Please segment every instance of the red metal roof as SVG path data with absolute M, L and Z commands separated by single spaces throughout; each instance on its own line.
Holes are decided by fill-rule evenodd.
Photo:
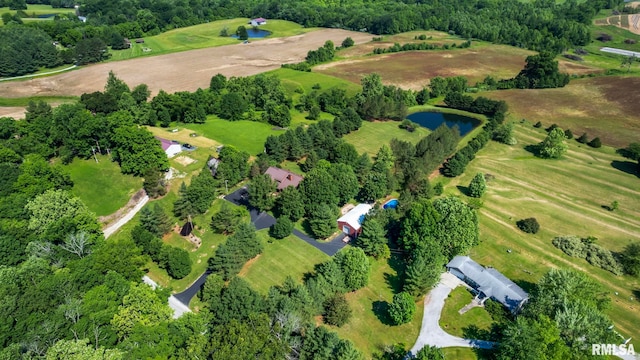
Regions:
M 275 167 L 269 167 L 265 172 L 265 174 L 269 175 L 272 179 L 278 183 L 277 189 L 281 190 L 289 186 L 297 187 L 302 180 L 303 180 L 303 176 Z

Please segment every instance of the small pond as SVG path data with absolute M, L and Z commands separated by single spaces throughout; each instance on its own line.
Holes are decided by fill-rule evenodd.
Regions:
M 434 130 L 444 123 L 450 128 L 457 124 L 460 131 L 460 135 L 464 136 L 476 127 L 480 125 L 481 121 L 477 119 L 465 116 L 454 114 L 434 112 L 419 112 L 408 115 L 407 118 L 411 121 L 429 129 Z
M 262 38 L 266 37 L 271 34 L 271 32 L 264 30 L 250 28 L 252 29 L 247 29 L 248 37 L 251 38 Z M 232 38 L 237 38 L 239 37 L 235 34 L 231 35 Z

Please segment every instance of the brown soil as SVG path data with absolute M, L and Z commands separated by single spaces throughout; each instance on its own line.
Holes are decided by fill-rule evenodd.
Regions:
M 336 29 L 323 29 L 300 35 L 283 38 L 277 38 L 246 44 L 230 45 L 134 59 L 124 61 L 96 64 L 72 71 L 48 77 L 15 82 L 5 82 L 0 84 L 0 97 L 13 97 L 75 95 L 102 90 L 111 70 L 131 87 L 145 82 L 155 95 L 161 88 L 168 92 L 183 91 L 194 91 L 198 88 L 205 88 L 209 86 L 210 78 L 219 72 L 226 76 L 247 76 L 278 68 L 284 63 L 293 63 L 303 61 L 307 51 L 321 47 L 328 39 L 339 45 L 346 37 L 351 37 L 357 44 L 372 40 L 370 34 Z
M 0 107 L 0 117 L 10 117 L 16 119 L 22 119 L 26 116 L 25 115 L 26 108 L 22 107 Z

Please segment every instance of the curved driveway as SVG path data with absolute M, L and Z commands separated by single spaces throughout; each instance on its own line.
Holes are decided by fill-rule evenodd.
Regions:
M 435 346 L 440 348 L 451 347 L 471 347 L 485 349 L 489 349 L 496 345 L 492 342 L 482 340 L 466 339 L 453 336 L 447 333 L 440 327 L 439 322 L 444 303 L 451 291 L 462 282 L 453 275 L 449 273 L 444 273 L 441 277 L 440 283 L 426 295 L 424 302 L 425 306 L 422 324 L 419 336 L 415 344 L 410 351 L 414 355 L 425 346 Z

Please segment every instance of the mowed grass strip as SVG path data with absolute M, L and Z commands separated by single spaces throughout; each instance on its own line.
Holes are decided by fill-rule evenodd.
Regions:
M 112 161 L 109 156 L 99 155 L 97 158 L 99 162 L 97 164 L 94 159 L 76 159 L 70 164 L 64 167 L 70 172 L 74 185 L 71 191 L 74 195 L 79 197 L 87 206 L 91 210 L 98 216 L 103 216 L 111 214 L 126 205 L 132 195 L 142 188 L 143 179 L 139 177 L 135 177 L 131 175 L 123 175 L 118 164 Z
M 258 232 L 263 241 L 264 250 L 259 256 L 245 264 L 240 274 L 253 288 L 263 294 L 267 294 L 270 287 L 283 284 L 288 275 L 298 282 L 302 284 L 303 274 L 312 272 L 315 265 L 326 261 L 331 258 L 319 250 L 300 239 L 292 235 L 280 240 L 274 240 L 270 243 L 266 241 L 269 237 L 266 229 Z
M 156 55 L 232 44 L 241 44 L 240 40 L 230 37 L 223 37 L 219 34 L 225 27 L 229 34 L 234 34 L 238 26 L 244 26 L 248 29 L 252 28 L 248 18 L 236 18 L 234 19 L 222 20 L 168 31 L 161 34 L 144 38 L 144 43 L 138 44 L 133 41 L 130 49 L 111 51 L 111 61 L 124 60 L 142 56 Z M 300 25 L 289 21 L 279 20 L 268 20 L 267 24 L 258 28 L 269 31 L 273 33 L 264 39 L 282 37 L 297 35 L 315 30 L 315 28 L 304 28 Z M 263 39 L 250 39 L 250 41 L 259 41 Z M 145 52 L 144 48 L 151 50 Z
M 390 324 L 387 311 L 387 303 L 392 303 L 393 295 L 401 290 L 401 281 L 400 274 L 404 266 L 401 260 L 394 255 L 390 260 L 376 260 L 369 258 L 371 265 L 371 273 L 368 285 L 361 289 L 346 295 L 347 300 L 353 313 L 349 322 L 340 328 L 327 326 L 332 330 L 337 332 L 340 337 L 351 340 L 357 348 L 364 352 L 365 358 L 371 358 L 374 353 L 381 352 L 386 346 L 399 343 L 403 343 L 408 349 L 414 345 L 419 333 L 424 310 L 423 296 L 416 300 L 416 311 L 411 322 L 399 326 Z
M 431 132 L 427 128 L 419 127 L 413 132 L 409 132 L 399 128 L 400 122 L 394 121 L 378 121 L 374 122 L 364 121 L 360 129 L 344 136 L 345 141 L 355 146 L 356 150 L 360 153 L 365 152 L 371 156 L 375 155 L 383 144 L 389 145 L 390 141 L 394 138 L 411 142 L 415 144 Z
M 460 286 L 452 291 L 446 300 L 439 323 L 442 329 L 453 336 L 468 338 L 470 336 L 465 334 L 465 330 L 475 326 L 479 329 L 484 330 L 489 330 L 493 322 L 491 317 L 487 311 L 481 307 L 477 307 L 473 308 L 461 315 L 458 311 L 471 302 L 474 296 L 465 288 Z
M 79 100 L 79 98 L 74 96 L 32 96 L 34 97 L 12 98 L 4 98 L 0 97 L 0 107 L 26 107 L 32 101 L 43 101 L 52 104 L 73 103 Z M 43 72 L 57 70 L 55 69 L 47 69 Z
M 640 102 L 637 98 L 636 91 L 640 86 L 640 78 L 636 77 L 610 76 L 573 80 L 564 88 L 524 90 L 516 89 L 487 92 L 480 94 L 493 99 L 505 100 L 509 106 L 510 119 L 515 120 L 525 119 L 533 123 L 540 121 L 545 128 L 554 123 L 565 129 L 570 129 L 576 137 L 586 132 L 591 139 L 597 136 L 606 144 L 617 147 L 625 147 L 632 142 L 637 142 L 640 137 L 640 123 L 637 118 L 640 113 Z
M 449 182 L 446 192 L 463 197 L 456 186 L 466 187 L 477 171 L 494 176 L 488 183 L 487 192 L 482 199 L 484 206 L 479 210 L 481 243 L 470 251 L 470 256 L 483 265 L 493 266 L 529 292 L 540 277 L 553 268 L 566 268 L 586 273 L 602 285 L 602 290 L 610 294 L 612 306 L 608 312 L 619 332 L 628 337 L 640 332 L 640 303 L 632 292 L 640 289 L 640 280 L 627 276 L 618 276 L 589 264 L 585 260 L 569 257 L 550 243 L 553 238 L 561 235 L 596 236 L 598 244 L 613 251 L 621 251 L 627 244 L 640 238 L 640 192 L 637 176 L 617 169 L 612 166 L 627 161 L 609 148 L 593 149 L 569 139 L 569 152 L 560 160 L 545 160 L 536 158 L 523 147 L 540 142 L 546 134 L 543 129 L 535 129 L 529 124 L 517 124 L 515 132 L 518 144 L 511 147 L 491 141 L 468 166 L 464 175 Z M 516 220 L 535 216 L 541 225 L 540 233 L 534 235 L 521 232 L 515 225 Z M 615 200 L 619 201 L 620 209 L 611 213 L 601 206 L 608 205 Z

